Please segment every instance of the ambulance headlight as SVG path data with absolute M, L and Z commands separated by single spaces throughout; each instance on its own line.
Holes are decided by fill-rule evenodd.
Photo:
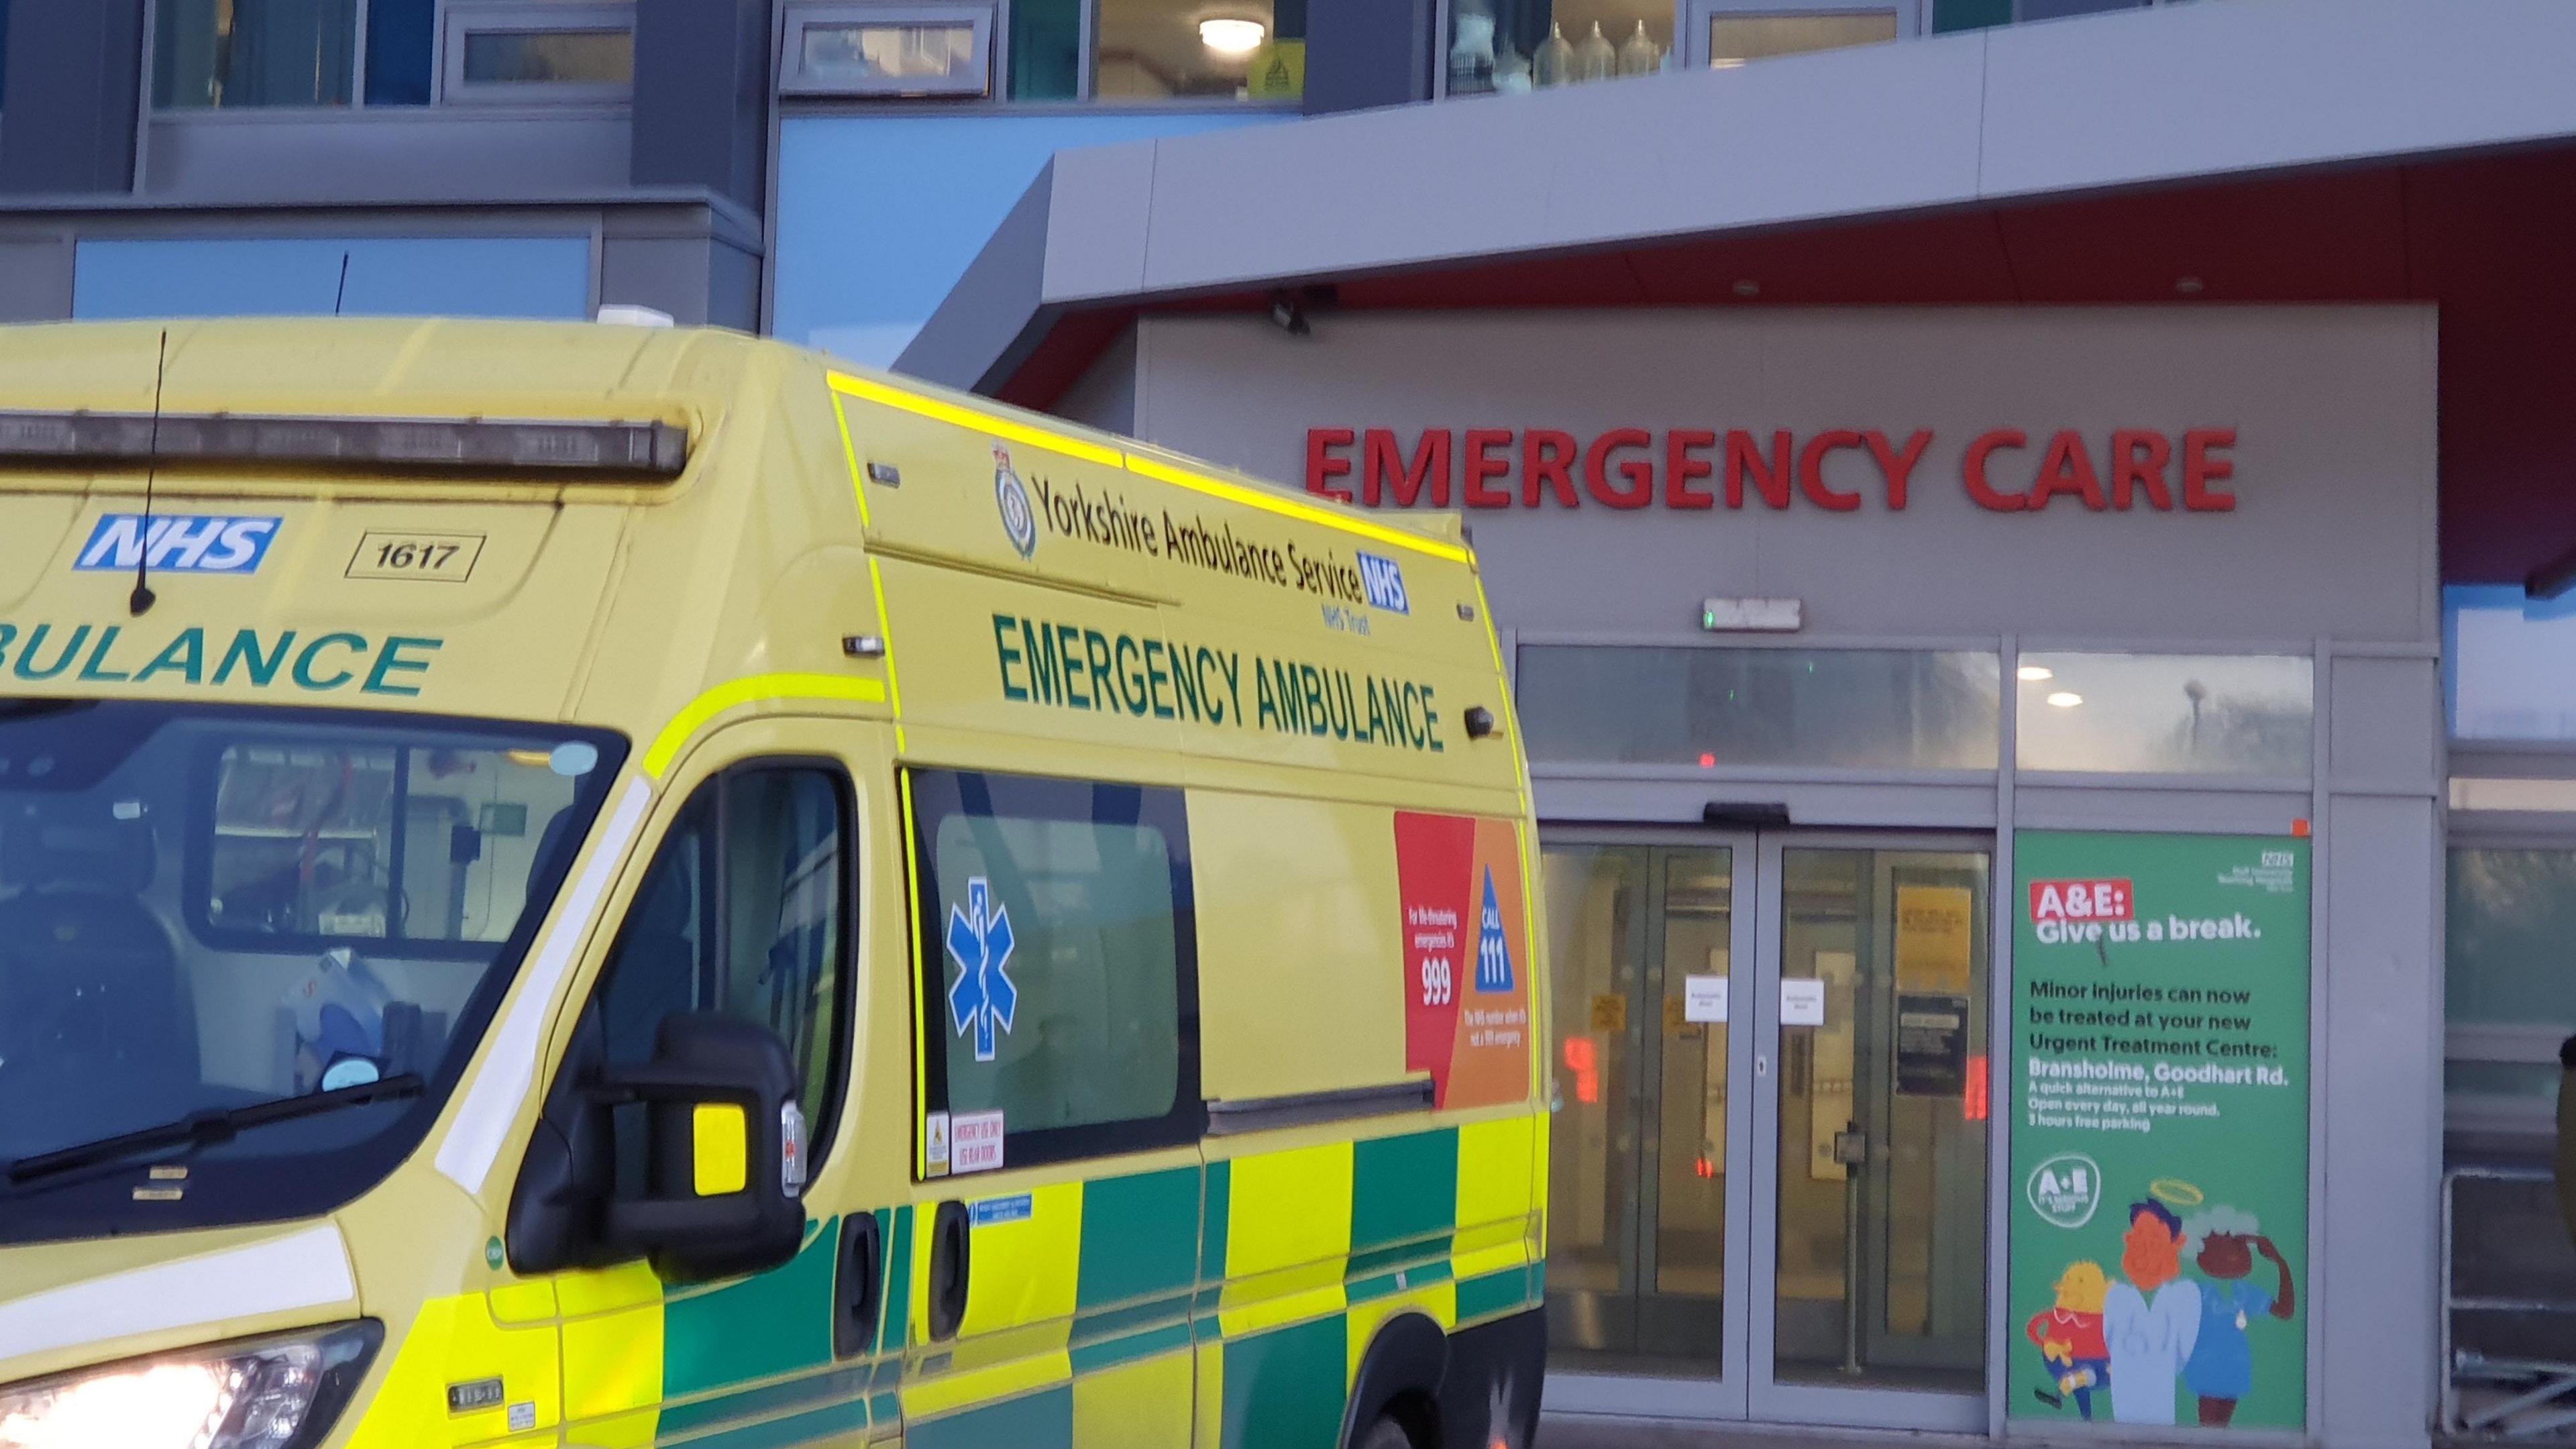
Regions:
M 143 1359 L 0 1388 L 0 1449 L 70 1449 L 112 1445 L 124 1449 L 302 1449 L 320 1441 L 350 1398 L 382 1338 L 381 1325 L 366 1321 Z

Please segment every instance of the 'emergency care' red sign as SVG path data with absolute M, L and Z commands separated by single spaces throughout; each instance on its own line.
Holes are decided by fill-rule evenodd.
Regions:
M 1891 512 L 1907 508 L 1916 469 L 1935 437 L 1927 428 L 1900 437 L 1877 429 L 1831 429 L 1800 436 L 1792 431 L 1619 428 L 1585 438 L 1558 429 L 1426 429 L 1409 446 L 1391 429 L 1313 428 L 1306 435 L 1305 481 L 1309 492 L 1367 506 L 1489 509 L 1599 506 L 1617 509 L 1743 509 L 1750 499 L 1782 511 L 1802 502 L 1832 512 L 1854 512 L 1873 502 Z M 1961 455 L 1960 484 L 1977 505 L 1995 512 L 2041 511 L 2060 498 L 2089 511 L 2233 511 L 2237 498 L 2217 485 L 2233 476 L 2234 428 L 2212 427 L 2169 433 L 2150 429 L 2114 429 L 2103 438 L 2064 428 L 2040 440 L 2020 429 L 1998 428 L 1976 436 Z

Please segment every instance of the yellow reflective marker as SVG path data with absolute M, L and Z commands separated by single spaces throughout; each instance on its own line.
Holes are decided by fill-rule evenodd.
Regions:
M 747 1117 L 741 1105 L 730 1103 L 699 1103 L 693 1108 L 693 1186 L 697 1197 L 725 1195 L 744 1191 L 748 1180 Z
M 886 702 L 886 686 L 872 679 L 806 674 L 757 675 L 708 689 L 680 711 L 657 736 L 642 762 L 647 775 L 661 777 L 686 743 L 707 721 L 727 710 L 755 702 L 806 699 L 825 699 L 873 703 Z

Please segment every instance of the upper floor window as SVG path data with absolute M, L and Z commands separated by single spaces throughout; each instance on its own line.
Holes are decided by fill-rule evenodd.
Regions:
M 2556 742 L 2576 740 L 2576 596 L 2534 601 L 2517 586 L 2455 586 L 2445 589 L 2445 671 L 2452 735 L 2461 740 Z
M 557 102 L 617 100 L 632 89 L 634 7 L 619 0 L 153 0 L 151 79 L 154 105 L 164 110 L 426 105 L 443 101 Z
M 782 38 L 779 87 L 788 95 L 873 97 L 940 96 L 1046 102 L 1294 102 L 1304 94 L 1306 0 L 791 0 Z
M 1755 59 L 1876 42 L 1919 33 L 1922 0 L 1449 0 L 1447 94 L 1509 93 L 1699 67 L 1731 68 Z

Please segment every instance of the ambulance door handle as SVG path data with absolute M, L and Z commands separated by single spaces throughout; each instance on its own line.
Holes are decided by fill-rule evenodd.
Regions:
M 846 1358 L 873 1351 L 879 1341 L 883 1280 L 882 1228 L 875 1212 L 862 1212 L 843 1217 L 837 1275 L 833 1336 L 835 1357 Z
M 933 1341 L 944 1341 L 955 1337 L 966 1313 L 971 1275 L 971 1225 L 965 1203 L 952 1200 L 939 1204 L 934 1223 L 929 1285 L 928 1326 Z

